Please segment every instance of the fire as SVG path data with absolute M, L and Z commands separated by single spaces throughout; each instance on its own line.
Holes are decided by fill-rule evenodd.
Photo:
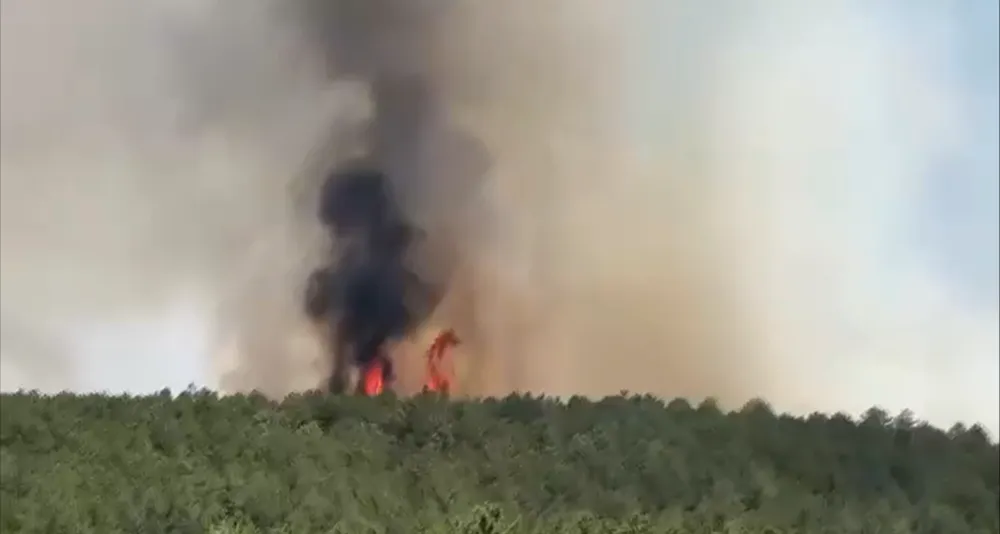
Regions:
M 362 379 L 363 381 L 363 391 L 366 396 L 375 396 L 383 393 L 384 387 L 384 378 L 385 364 L 380 358 L 376 358 L 365 368 Z
M 453 330 L 449 329 L 439 333 L 425 354 L 425 362 L 426 366 L 424 384 L 424 391 L 445 394 L 450 394 L 454 381 L 454 370 L 451 350 L 461 342 Z M 382 394 L 385 389 L 385 372 L 387 364 L 383 358 L 375 358 L 363 369 L 361 386 L 364 396 L 376 396 Z
M 461 342 L 453 330 L 448 329 L 438 335 L 426 353 L 426 373 L 424 391 L 446 394 L 450 393 L 454 377 L 454 371 L 451 350 Z

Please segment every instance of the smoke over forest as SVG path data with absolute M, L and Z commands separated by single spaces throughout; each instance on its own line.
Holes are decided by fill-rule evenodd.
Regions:
M 589 0 L 551 3 L 376 0 L 233 2 L 98 0 L 79 12 L 66 0 L 2 0 L 2 188 L 3 364 L 33 388 L 93 387 L 116 368 L 150 383 L 183 366 L 199 380 L 229 390 L 260 389 L 275 395 L 318 386 L 330 372 L 323 328 L 304 317 L 302 297 L 308 275 L 331 255 L 326 231 L 317 217 L 323 180 L 333 170 L 371 148 L 387 174 L 406 217 L 423 235 L 406 260 L 436 294 L 410 339 L 397 349 L 403 374 L 425 328 L 454 327 L 463 336 L 463 386 L 470 395 L 530 390 L 562 395 L 646 391 L 673 396 L 714 396 L 732 404 L 760 395 L 783 407 L 836 409 L 849 394 L 821 383 L 842 350 L 905 360 L 900 352 L 927 345 L 925 327 L 901 331 L 861 317 L 861 334 L 846 332 L 835 316 L 845 293 L 863 300 L 865 257 L 881 245 L 863 229 L 888 217 L 914 190 L 911 178 L 937 149 L 944 112 L 910 113 L 941 108 L 934 85 L 890 37 L 880 37 L 853 9 L 747 8 L 726 18 L 680 7 L 664 9 L 664 69 L 646 71 L 637 5 Z M 140 330 L 130 322 L 163 323 L 168 313 L 184 325 L 194 363 L 158 349 L 139 356 L 122 340 Z M 853 189 L 846 176 L 864 175 L 869 211 L 842 219 L 810 195 Z M 854 133 L 866 106 L 890 109 L 867 129 L 894 141 L 895 153 L 853 155 Z M 973 320 L 933 330 L 937 344 L 992 344 L 994 329 Z M 419 80 L 427 99 L 416 106 L 406 90 L 380 115 L 371 80 Z M 120 341 L 120 354 L 98 365 L 70 347 L 98 330 Z M 971 401 L 934 399 L 926 409 L 951 416 Z M 883 91 L 869 99 L 860 79 Z M 918 42 L 916 56 L 933 48 Z

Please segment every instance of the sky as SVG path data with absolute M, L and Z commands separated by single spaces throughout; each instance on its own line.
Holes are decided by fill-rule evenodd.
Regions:
M 725 175 L 737 191 L 741 180 L 759 185 L 765 172 L 774 191 L 759 201 L 775 203 L 777 216 L 773 230 L 785 243 L 773 250 L 775 264 L 819 263 L 823 276 L 802 277 L 800 270 L 786 270 L 769 292 L 782 295 L 787 285 L 802 284 L 788 307 L 793 314 L 813 319 L 809 338 L 820 347 L 802 343 L 801 372 L 824 376 L 840 408 L 856 414 L 873 403 L 899 410 L 908 407 L 942 425 L 961 413 L 973 414 L 997 432 L 1000 364 L 1000 263 L 997 256 L 1000 239 L 1000 108 L 997 2 L 906 2 L 773 3 L 761 10 L 762 4 L 707 2 L 720 9 L 703 9 L 705 3 L 646 1 L 637 11 L 642 36 L 636 43 L 637 71 L 654 73 L 646 83 L 637 84 L 631 128 L 652 159 L 668 137 L 710 135 L 720 140 L 711 158 L 734 162 Z M 725 109 L 716 128 L 676 128 L 697 108 Z M 691 83 L 717 75 L 721 70 L 725 83 Z M 690 106 L 675 106 L 678 91 Z M 829 305 L 810 309 L 809 298 Z
M 803 334 L 788 346 L 803 353 L 792 366 L 797 372 L 824 377 L 816 387 L 823 403 L 801 403 L 801 409 L 845 410 L 855 414 L 878 402 L 894 411 L 908 408 L 940 425 L 959 418 L 983 421 L 996 435 L 1000 426 L 1000 204 L 1000 68 L 997 2 L 981 0 L 963 2 L 917 1 L 811 3 L 789 2 L 765 3 L 633 0 L 631 105 L 623 112 L 637 151 L 653 162 L 664 147 L 690 135 L 715 168 L 697 179 L 718 179 L 737 196 L 772 207 L 774 247 L 762 261 L 769 273 L 759 298 L 781 301 L 786 317 Z M 211 369 L 206 367 L 207 327 L 191 312 L 207 305 L 186 294 L 174 298 L 157 321 L 121 318 L 112 323 L 84 322 L 72 327 L 82 389 L 142 392 L 212 384 Z M 16 387 L 18 370 L 4 367 L 4 388 Z

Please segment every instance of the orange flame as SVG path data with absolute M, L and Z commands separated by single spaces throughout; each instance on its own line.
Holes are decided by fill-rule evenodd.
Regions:
M 451 349 L 461 342 L 453 330 L 448 329 L 438 335 L 426 353 L 426 366 L 425 391 L 446 394 L 450 393 L 454 376 L 453 362 L 451 356 Z
M 382 394 L 384 389 L 384 363 L 380 358 L 376 358 L 366 366 L 363 376 L 363 391 L 366 396 L 374 396 Z
M 450 394 L 454 380 L 454 370 L 451 349 L 460 344 L 460 340 L 453 330 L 449 329 L 438 334 L 426 353 L 426 374 L 424 384 L 424 391 L 445 394 Z M 364 395 L 369 396 L 376 396 L 382 394 L 385 388 L 385 370 L 386 362 L 381 358 L 375 358 L 365 366 L 362 372 L 361 388 Z

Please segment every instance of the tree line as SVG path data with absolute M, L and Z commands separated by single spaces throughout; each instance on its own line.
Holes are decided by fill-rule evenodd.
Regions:
M 276 402 L 259 395 L 220 396 L 212 392 L 191 390 L 175 395 L 167 391 L 147 396 L 5 394 L 0 397 L 0 531 L 7 533 L 214 533 L 219 534 L 298 533 L 567 533 L 874 533 L 983 534 L 1000 532 L 1000 470 L 998 446 L 981 427 L 956 426 L 946 431 L 915 420 L 908 411 L 895 416 L 874 408 L 856 419 L 843 414 L 799 417 L 776 413 L 762 400 L 727 414 L 711 399 L 698 404 L 625 394 L 596 401 L 515 395 L 500 399 L 451 401 L 430 394 L 407 399 L 298 394 Z

